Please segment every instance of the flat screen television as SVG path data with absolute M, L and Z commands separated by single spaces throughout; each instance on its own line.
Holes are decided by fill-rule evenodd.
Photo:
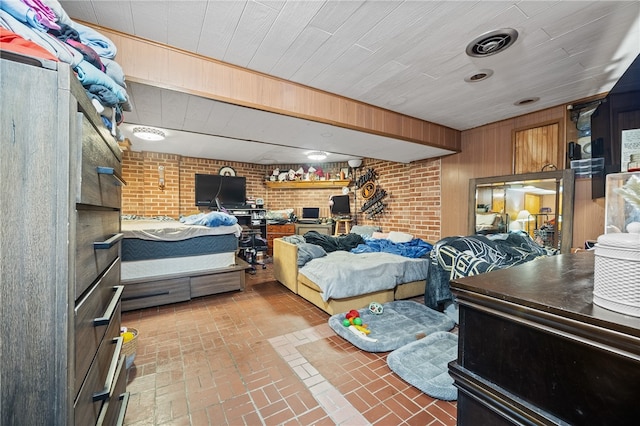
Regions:
M 332 215 L 339 216 L 350 215 L 351 212 L 350 207 L 350 199 L 349 195 L 336 195 L 331 197 L 331 201 L 330 210 Z
M 195 174 L 195 206 L 215 208 L 219 207 L 230 208 L 237 208 L 246 206 L 246 177 L 202 174 Z

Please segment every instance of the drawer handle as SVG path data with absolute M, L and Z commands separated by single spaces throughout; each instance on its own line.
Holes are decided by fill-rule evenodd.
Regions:
M 123 337 L 117 337 L 112 340 L 112 343 L 116 343 L 116 348 L 114 352 L 107 376 L 103 390 L 99 392 L 93 393 L 93 402 L 106 400 L 110 396 L 111 386 L 115 377 L 116 372 L 119 358 L 123 342 Z
M 94 247 L 94 249 L 109 249 L 112 247 L 122 239 L 124 235 L 123 233 L 119 233 L 114 235 L 110 238 L 104 241 L 99 242 L 95 242 L 93 243 Z
M 114 168 L 110 167 L 99 166 L 95 169 L 97 169 L 97 173 L 100 174 L 112 175 L 123 185 L 127 185 L 123 178 L 117 173 L 116 173 Z
M 122 293 L 124 289 L 124 286 L 114 286 L 113 288 L 115 291 L 113 296 L 105 312 L 103 317 L 95 318 L 93 322 L 94 326 L 108 325 L 113 315 L 120 300 Z
M 130 394 L 129 392 L 126 392 L 120 395 L 120 399 L 122 399 L 122 401 L 119 414 L 116 422 L 116 426 L 122 426 L 124 423 L 124 419 L 129 400 Z

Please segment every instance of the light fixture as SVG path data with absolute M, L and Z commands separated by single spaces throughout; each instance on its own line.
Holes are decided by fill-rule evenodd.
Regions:
M 531 104 L 539 101 L 541 99 L 538 97 L 529 97 L 531 98 L 527 98 L 521 99 L 515 102 L 514 103 L 515 106 L 523 106 Z
M 149 141 L 159 141 L 165 139 L 166 135 L 162 130 L 150 127 L 135 127 L 131 130 L 135 136 L 141 139 Z
M 483 70 L 476 71 L 464 78 L 464 81 L 472 83 L 479 82 L 487 79 L 493 75 L 493 70 L 487 69 L 481 69 Z
M 160 190 L 164 190 L 165 188 L 165 170 L 164 166 L 158 166 L 158 185 Z
M 348 165 L 352 168 L 357 168 L 361 166 L 362 164 L 362 159 L 350 159 L 352 160 L 348 160 Z
M 323 160 L 327 158 L 328 153 L 323 151 L 312 151 L 308 153 L 307 154 L 307 158 L 311 160 L 318 161 Z

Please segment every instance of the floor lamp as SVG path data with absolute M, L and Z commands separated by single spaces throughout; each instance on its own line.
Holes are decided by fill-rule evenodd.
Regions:
M 351 168 L 354 181 L 355 184 L 354 189 L 354 225 L 357 225 L 358 208 L 357 207 L 357 190 L 358 192 L 357 183 L 357 179 L 356 172 L 358 168 L 362 165 L 362 159 L 352 159 L 348 160 L 348 164 Z

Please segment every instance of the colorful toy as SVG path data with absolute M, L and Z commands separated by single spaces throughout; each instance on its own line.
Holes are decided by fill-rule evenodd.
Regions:
M 372 314 L 377 315 L 381 315 L 383 312 L 383 307 L 380 303 L 376 302 L 371 302 L 369 305 L 369 310 Z
M 367 324 L 364 324 L 360 315 L 357 310 L 351 310 L 345 314 L 345 318 L 342 322 L 343 326 L 350 328 L 352 331 L 356 330 L 359 334 L 366 335 L 371 332 L 368 328 Z

